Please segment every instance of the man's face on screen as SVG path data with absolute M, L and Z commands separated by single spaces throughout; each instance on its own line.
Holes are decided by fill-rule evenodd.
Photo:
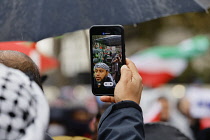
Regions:
M 94 76 L 97 82 L 100 82 L 108 75 L 108 71 L 102 68 L 95 68 L 94 71 Z

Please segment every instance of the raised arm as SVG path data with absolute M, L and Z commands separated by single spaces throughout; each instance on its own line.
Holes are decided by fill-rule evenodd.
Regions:
M 144 133 L 142 111 L 139 105 L 141 97 L 142 90 L 143 88 L 142 83 L 142 79 L 138 72 L 136 67 L 133 62 L 128 59 L 126 59 L 126 65 L 121 66 L 121 78 L 117 85 L 116 86 L 114 94 L 114 97 L 108 96 L 103 96 L 99 99 L 104 102 L 111 102 L 113 103 L 103 114 L 100 120 L 98 130 L 98 139 L 101 140 L 143 140 L 145 136 L 144 137 Z

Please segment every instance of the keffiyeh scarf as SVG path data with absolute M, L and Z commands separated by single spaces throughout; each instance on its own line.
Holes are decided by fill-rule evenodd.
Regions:
M 49 111 L 49 107 L 47 102 L 42 91 L 34 81 L 30 81 L 28 77 L 25 74 L 18 70 L 10 68 L 0 64 L 0 140 L 43 140 L 46 129 L 48 125 Z

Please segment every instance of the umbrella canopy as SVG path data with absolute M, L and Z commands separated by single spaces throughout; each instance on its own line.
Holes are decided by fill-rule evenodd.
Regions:
M 119 35 L 115 35 L 111 36 L 97 39 L 96 38 L 95 42 L 98 42 L 105 45 L 110 46 L 117 46 L 121 45 L 121 36 Z
M 0 42 L 0 50 L 9 50 L 18 51 L 23 53 L 29 56 L 36 64 L 39 68 L 39 69 L 42 74 L 50 70 L 57 68 L 59 65 L 58 60 L 52 57 L 49 57 L 44 55 L 37 51 L 35 47 L 36 43 L 32 42 L 20 41 L 12 41 L 10 42 Z
M 1 19 L 0 24 L 0 41 L 13 41 L 17 40 L 32 41 L 36 42 L 42 39 L 49 37 L 61 35 L 61 34 L 78 30 L 82 29 L 86 29 L 95 24 L 118 24 L 125 25 L 134 24 L 166 16 L 182 13 L 206 10 L 210 5 L 210 1 L 206 0 L 132 0 L 108 0 L 104 1 L 100 0 L 61 0 L 63 1 L 55 0 L 38 0 L 34 1 L 30 0 L 14 0 L 16 1 L 0 0 L 0 15 Z

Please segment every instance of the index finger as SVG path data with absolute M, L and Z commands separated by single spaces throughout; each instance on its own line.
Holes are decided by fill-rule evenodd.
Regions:
M 139 75 L 138 71 L 135 65 L 130 59 L 126 58 L 126 64 L 130 70 L 131 70 L 134 75 L 138 75 L 137 74 Z
M 100 99 L 102 102 L 108 102 L 112 103 L 116 101 L 115 100 L 114 97 L 108 96 L 101 96 Z

